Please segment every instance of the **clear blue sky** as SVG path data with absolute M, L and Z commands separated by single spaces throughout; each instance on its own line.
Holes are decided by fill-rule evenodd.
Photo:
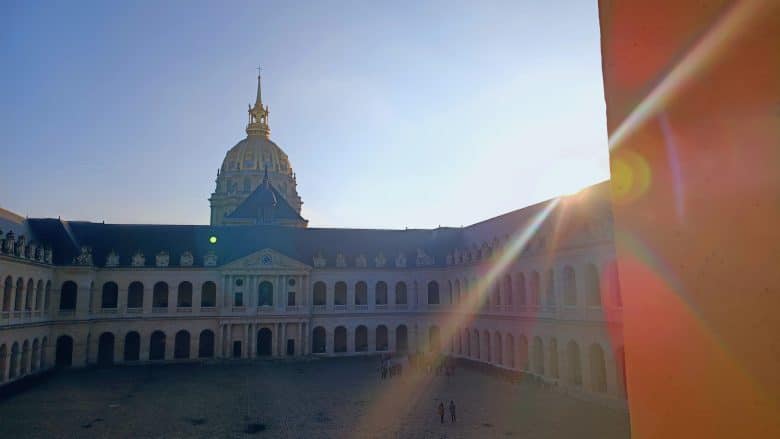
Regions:
M 263 64 L 264 102 L 270 106 L 271 138 L 288 153 L 297 176 L 306 216 L 312 226 L 404 228 L 466 225 L 607 179 L 609 174 L 596 1 L 515 1 L 499 2 L 325 2 L 191 2 L 0 2 L 0 206 L 23 215 L 113 222 L 206 224 L 209 217 L 208 199 L 225 152 L 245 136 L 246 106 L 254 99 L 257 64 Z

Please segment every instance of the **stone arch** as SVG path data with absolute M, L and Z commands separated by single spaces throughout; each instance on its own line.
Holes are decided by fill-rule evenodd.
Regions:
M 408 330 L 406 326 L 402 324 L 397 327 L 395 331 L 396 335 L 396 351 L 400 353 L 404 353 L 408 352 Z
M 199 358 L 213 358 L 215 350 L 215 336 L 214 332 L 209 329 L 205 329 L 201 331 L 199 336 L 198 355 Z
M 427 303 L 437 305 L 440 303 L 439 290 L 439 286 L 438 282 L 434 281 L 430 281 L 427 285 Z
M 346 282 L 342 281 L 338 281 L 335 285 L 334 290 L 334 305 L 341 306 L 346 306 L 347 302 L 347 286 Z
M 375 330 L 375 345 L 376 343 L 375 350 L 378 351 L 387 351 L 389 347 L 388 330 L 387 326 L 383 325 L 378 325 Z
M 571 266 L 568 265 L 563 268 L 563 285 L 564 305 L 569 306 L 577 306 L 577 295 L 576 274 L 574 270 Z
M 582 385 L 582 372 L 579 345 L 572 339 L 567 345 L 567 355 L 568 373 L 567 380 L 569 384 L 574 385 L 578 387 Z
M 72 365 L 73 351 L 73 338 L 68 335 L 62 335 L 57 338 L 56 345 L 55 362 L 56 366 L 61 368 L 65 367 L 69 367 Z
M 28 280 L 25 292 L 25 296 L 24 311 L 32 311 L 32 308 L 34 296 L 34 282 L 32 278 L 28 279 Z
M 542 338 L 536 335 L 533 340 L 533 349 L 532 353 L 533 363 L 533 372 L 538 375 L 543 376 L 545 373 L 544 346 Z
M 271 329 L 266 327 L 262 327 L 264 328 L 259 329 L 257 334 L 256 349 L 256 354 L 259 356 L 268 356 L 272 355 L 273 351 L 272 344 L 273 346 L 273 333 Z
M 396 283 L 395 288 L 395 304 L 400 305 L 406 305 L 408 302 L 407 291 L 407 287 L 406 283 L 401 281 Z
M 187 281 L 183 281 L 179 283 L 177 291 L 177 307 L 182 308 L 192 308 L 192 303 L 193 287 L 191 282 Z
M 356 352 L 364 352 L 368 351 L 368 334 L 367 327 L 363 325 L 359 325 L 355 330 L 354 348 Z
M 388 301 L 388 287 L 386 282 L 382 281 L 378 281 L 375 286 L 375 305 L 387 305 Z
M 209 308 L 216 307 L 217 302 L 216 297 L 217 290 L 215 282 L 211 281 L 207 281 L 202 284 L 201 289 L 201 302 L 200 306 L 203 308 Z
M 516 365 L 515 350 L 514 338 L 511 333 L 507 333 L 505 342 L 506 348 L 506 353 L 505 358 L 507 359 L 508 367 L 515 369 Z
M 139 333 L 134 331 L 130 331 L 125 336 L 123 358 L 125 362 L 139 361 L 140 357 L 141 338 Z
M 134 309 L 139 309 L 143 307 L 144 295 L 144 286 L 142 282 L 138 281 L 134 281 L 129 284 L 128 290 L 127 307 Z
M 19 370 L 20 370 L 20 376 L 24 376 L 28 373 L 27 366 L 29 363 L 30 349 L 30 345 L 29 340 L 25 340 L 22 345 L 21 362 Z
M 316 326 L 313 331 L 312 342 L 312 353 L 319 354 L 326 353 L 326 348 L 327 344 L 326 337 L 326 332 L 325 328 L 321 326 Z
M 527 339 L 525 335 L 520 335 L 518 339 L 518 365 L 521 370 L 529 370 L 528 351 L 528 343 Z
M 113 333 L 109 332 L 104 332 L 99 336 L 98 345 L 98 351 L 97 362 L 99 366 L 108 366 L 114 363 L 114 359 L 115 337 Z
M 343 353 L 347 352 L 347 332 L 345 326 L 337 326 L 334 331 L 334 353 Z
M 104 283 L 102 287 L 101 302 L 101 309 L 116 309 L 118 305 L 118 286 L 114 281 L 109 281 Z
M 585 267 L 583 275 L 584 275 L 585 302 L 587 306 L 596 307 L 601 307 L 602 305 L 600 281 L 598 269 L 592 264 L 587 264 Z
M 504 361 L 503 352 L 503 346 L 502 336 L 499 331 L 495 331 L 493 338 L 495 347 L 494 361 L 499 365 L 503 365 Z
M 554 336 L 550 341 L 549 346 L 549 362 L 550 376 L 553 378 L 558 379 L 560 376 L 558 354 L 558 345 L 557 340 Z
M 8 375 L 9 379 L 13 379 L 17 377 L 18 373 L 19 361 L 19 350 L 20 350 L 18 342 L 14 342 L 11 348 L 10 360 L 9 371 Z
M 174 359 L 190 359 L 190 333 L 185 330 L 181 330 L 176 333 L 174 341 Z
M 38 280 L 36 288 L 35 304 L 35 308 L 33 308 L 37 311 L 41 311 L 41 310 L 43 306 L 43 299 L 44 287 L 43 280 Z
M 31 372 L 35 372 L 39 369 L 40 353 L 40 344 L 39 339 L 35 338 L 32 344 L 32 353 L 31 357 L 30 368 Z
M 367 285 L 365 281 L 359 281 L 355 284 L 355 288 L 354 305 L 368 305 L 368 298 Z
M 51 297 L 51 282 L 49 279 L 46 283 L 44 293 L 44 312 L 48 312 L 49 310 L 50 301 Z
M 325 306 L 327 303 L 327 288 L 325 282 L 319 281 L 314 283 L 313 292 L 313 306 Z
M 589 359 L 590 357 L 590 376 L 591 390 L 600 393 L 607 393 L 607 383 L 606 366 L 604 350 L 598 343 L 595 343 L 590 346 Z
M 169 287 L 167 283 L 163 281 L 159 281 L 154 285 L 153 290 L 153 304 L 152 304 L 154 308 L 168 308 L 169 291 Z
M 428 334 L 428 349 L 430 352 L 437 353 L 441 351 L 440 330 L 438 326 L 434 325 L 429 327 Z
M 2 312 L 8 312 L 11 310 L 12 302 L 13 284 L 13 280 L 11 276 L 6 276 L 4 283 L 4 289 L 2 299 Z
M 59 309 L 62 310 L 76 310 L 78 288 L 76 283 L 70 280 L 64 282 L 61 289 Z
M 157 330 L 152 333 L 150 338 L 149 359 L 154 361 L 155 360 L 165 360 L 166 341 L 166 337 L 165 333 L 159 330 Z

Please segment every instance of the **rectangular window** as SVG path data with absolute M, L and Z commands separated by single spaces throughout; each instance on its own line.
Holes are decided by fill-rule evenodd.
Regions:
M 243 306 L 243 293 L 241 292 L 235 292 L 234 299 L 234 306 L 238 307 Z
M 288 301 L 287 305 L 290 306 L 294 306 L 296 305 L 295 300 L 295 292 L 288 292 Z

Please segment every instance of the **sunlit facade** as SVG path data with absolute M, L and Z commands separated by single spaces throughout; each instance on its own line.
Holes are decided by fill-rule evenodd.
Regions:
M 127 225 L 26 218 L 0 210 L 0 382 L 4 385 L 57 365 L 79 367 L 94 364 L 143 363 L 272 357 L 367 355 L 381 353 L 441 353 L 527 374 L 567 392 L 620 407 L 625 407 L 621 297 L 617 282 L 608 182 L 595 185 L 573 196 L 547 201 L 466 227 L 395 230 L 309 228 L 303 216 L 294 173 L 287 155 L 269 139 L 268 108 L 262 105 L 259 83 L 256 104 L 249 109 L 247 137 L 227 152 L 210 199 L 211 225 Z

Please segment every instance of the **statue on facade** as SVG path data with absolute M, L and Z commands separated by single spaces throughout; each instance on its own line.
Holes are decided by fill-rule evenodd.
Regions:
M 115 267 L 119 265 L 119 255 L 112 249 L 106 257 L 105 267 Z
M 356 257 L 355 263 L 356 267 L 361 268 L 366 268 L 367 266 L 367 261 L 365 255 L 361 254 Z
M 375 265 L 376 267 L 381 268 L 385 266 L 387 262 L 385 255 L 381 251 L 375 258 Z
M 406 267 L 407 263 L 406 257 L 403 253 L 399 253 L 396 258 L 395 260 L 395 264 L 397 268 L 402 268 Z
M 75 265 L 88 266 L 94 265 L 93 264 L 91 248 L 87 246 L 81 246 L 80 250 L 80 254 L 74 258 L 73 262 Z
M 204 257 L 204 266 L 216 266 L 217 264 L 217 257 L 216 253 L 212 250 L 205 254 Z
M 184 251 L 180 256 L 180 266 L 188 267 L 193 265 L 194 261 L 194 259 L 193 254 L 189 251 Z
M 346 259 L 343 253 L 339 252 L 336 257 L 336 267 L 343 268 L 347 267 Z
M 140 267 L 145 265 L 145 257 L 143 253 L 139 250 L 132 256 L 131 263 L 131 265 L 135 267 Z
M 313 261 L 314 267 L 319 268 L 323 268 L 326 266 L 327 262 L 321 250 L 317 252 L 317 254 L 313 257 Z

